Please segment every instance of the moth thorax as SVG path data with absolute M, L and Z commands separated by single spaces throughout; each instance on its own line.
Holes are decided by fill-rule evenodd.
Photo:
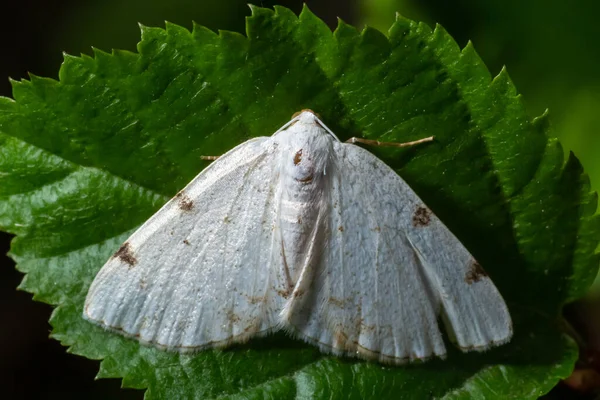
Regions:
M 294 152 L 292 160 L 292 165 L 289 169 L 290 174 L 294 181 L 302 185 L 305 184 L 312 184 L 315 176 L 315 165 L 313 161 L 313 157 L 309 154 L 304 149 L 300 148 Z

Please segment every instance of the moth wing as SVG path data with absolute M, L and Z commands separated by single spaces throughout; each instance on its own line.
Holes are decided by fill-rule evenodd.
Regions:
M 182 351 L 223 346 L 269 332 L 277 323 L 281 299 L 275 294 L 280 284 L 277 269 L 282 263 L 275 229 L 276 211 L 274 196 L 277 179 L 276 172 L 277 149 L 270 138 L 257 138 L 244 143 L 222 156 L 203 171 L 131 236 L 116 254 L 103 266 L 90 287 L 85 304 L 84 317 L 100 325 L 162 348 L 175 349 Z
M 333 166 L 327 172 L 330 177 L 331 204 L 323 248 L 310 291 L 294 300 L 301 303 L 287 319 L 290 329 L 309 342 L 328 352 L 398 364 L 417 359 L 426 359 L 433 356 L 444 357 L 446 352 L 437 319 L 441 312 L 450 336 L 462 350 L 483 350 L 508 341 L 512 335 L 511 319 L 503 299 L 493 283 L 462 244 L 424 204 L 409 186 L 390 168 L 369 152 L 355 145 L 335 143 Z

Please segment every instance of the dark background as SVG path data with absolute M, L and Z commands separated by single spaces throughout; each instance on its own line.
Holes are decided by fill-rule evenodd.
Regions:
M 505 65 L 524 99 L 533 118 L 550 106 L 555 135 L 559 137 L 566 150 L 574 150 L 591 176 L 593 186 L 598 189 L 600 180 L 600 25 L 596 22 L 600 11 L 600 2 L 590 0 L 573 2 L 553 0 L 338 0 L 334 1 L 305 1 L 313 11 L 334 29 L 338 18 L 362 28 L 366 23 L 385 32 L 393 22 L 395 12 L 430 24 L 441 23 L 462 47 L 470 38 L 494 76 Z M 151 26 L 163 26 L 165 20 L 190 28 L 192 20 L 213 29 L 244 31 L 244 17 L 250 13 L 245 0 L 105 0 L 77 1 L 24 0 L 3 4 L 0 9 L 0 95 L 11 97 L 11 87 L 7 78 L 26 79 L 29 73 L 57 79 L 63 51 L 73 55 L 90 54 L 92 45 L 108 52 L 112 48 L 134 50 L 139 37 L 138 22 Z M 58 342 L 48 339 L 51 306 L 33 301 L 30 294 L 15 290 L 22 277 L 6 254 L 9 249 L 10 235 L 0 234 L 0 371 L 0 399 L 142 398 L 142 391 L 120 389 L 120 380 L 93 380 L 100 363 L 68 354 Z M 553 391 L 551 398 L 575 398 L 575 394 L 562 385 Z M 299 13 L 302 1 L 279 1 L 280 5 L 286 6 Z M 255 5 L 272 6 L 276 2 L 256 0 Z M 600 292 L 598 280 L 591 293 Z

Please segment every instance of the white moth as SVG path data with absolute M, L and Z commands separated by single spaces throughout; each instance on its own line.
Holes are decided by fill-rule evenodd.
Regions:
M 90 321 L 159 348 L 184 352 L 225 346 L 282 329 L 330 353 L 396 364 L 438 356 L 444 358 L 446 351 L 438 323 L 439 315 L 451 339 L 462 351 L 482 351 L 511 340 L 512 322 L 501 294 L 471 254 L 393 170 L 369 152 L 353 144 L 343 143 L 310 111 L 303 111 L 270 137 L 258 137 L 236 146 L 204 170 L 128 239 L 99 272 L 87 294 L 84 317 Z

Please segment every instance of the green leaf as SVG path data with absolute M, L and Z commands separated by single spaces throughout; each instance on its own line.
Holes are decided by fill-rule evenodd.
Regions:
M 387 37 L 369 27 L 360 32 L 341 22 L 333 33 L 305 7 L 299 18 L 285 8 L 266 9 L 253 7 L 247 22 L 248 38 L 231 32 L 215 33 L 197 25 L 192 32 L 168 23 L 166 30 L 143 27 L 137 54 L 117 50 L 110 54 L 95 50 L 95 58 L 66 56 L 58 81 L 31 76 L 31 81 L 13 82 L 15 100 L 0 98 L 0 227 L 16 235 L 10 253 L 25 276 L 21 288 L 34 294 L 35 299 L 55 305 L 52 335 L 76 354 L 102 360 L 99 377 L 122 377 L 125 387 L 148 388 L 147 398 L 356 398 L 536 398 L 571 372 L 577 355 L 577 346 L 560 331 L 561 305 L 582 295 L 596 274 L 599 258 L 597 253 L 600 221 L 595 214 L 597 198 L 574 155 L 565 160 L 559 142 L 549 138 L 547 115 L 530 120 L 505 70 L 493 79 L 471 46 L 461 50 L 440 26 L 434 30 L 398 16 Z M 225 350 L 182 355 L 160 351 L 105 331 L 81 319 L 82 306 L 89 285 L 102 264 L 135 229 L 208 164 L 199 155 L 217 155 L 254 136 L 268 136 L 290 119 L 292 113 L 304 108 L 313 108 L 342 140 L 354 136 L 404 142 L 435 134 L 435 144 L 407 149 L 370 148 L 397 171 L 485 266 L 507 301 L 514 321 L 515 336 L 511 343 L 482 354 L 462 354 L 450 345 L 448 359 L 401 367 L 393 367 L 324 355 L 313 347 L 279 334 Z

